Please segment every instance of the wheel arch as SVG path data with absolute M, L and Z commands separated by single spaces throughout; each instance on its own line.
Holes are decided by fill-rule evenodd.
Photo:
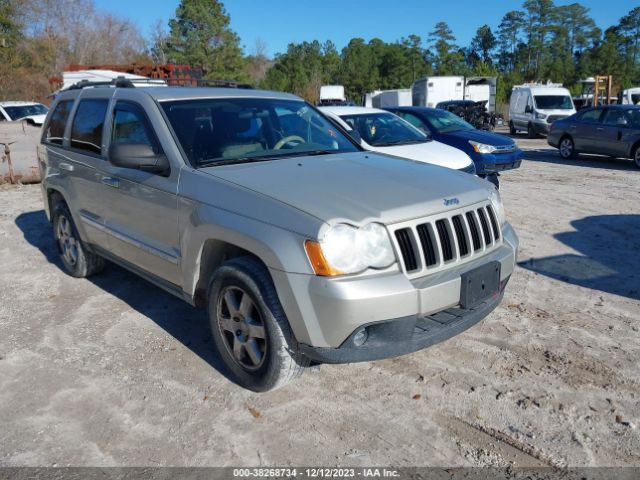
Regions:
M 225 262 L 231 259 L 245 256 L 253 258 L 268 270 L 267 264 L 256 254 L 244 248 L 232 243 L 218 239 L 207 239 L 202 246 L 197 264 L 198 265 L 193 294 L 194 303 L 199 307 L 203 307 L 206 305 L 209 282 L 216 269 Z

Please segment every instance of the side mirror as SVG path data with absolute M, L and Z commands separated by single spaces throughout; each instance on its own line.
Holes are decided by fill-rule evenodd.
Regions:
M 170 168 L 168 160 L 164 154 L 157 154 L 153 151 L 152 147 L 147 144 L 125 143 L 119 144 L 112 144 L 109 149 L 109 160 L 113 165 L 124 168 L 136 169 L 158 173 L 166 173 Z
M 525 108 L 525 113 L 533 113 L 533 107 L 531 105 L 527 105 Z
M 626 118 L 624 117 L 619 117 L 617 120 L 617 126 L 621 127 L 625 127 L 628 126 L 628 122 Z
M 349 134 L 354 141 L 360 145 L 362 143 L 362 139 L 361 135 L 359 131 L 355 129 L 347 131 Z

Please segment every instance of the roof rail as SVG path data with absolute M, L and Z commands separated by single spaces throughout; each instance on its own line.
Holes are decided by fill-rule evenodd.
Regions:
M 145 78 L 127 78 L 123 76 L 119 76 L 109 81 L 92 81 L 85 79 L 78 82 L 67 88 L 66 90 L 77 90 L 91 87 L 110 86 L 118 88 L 134 88 L 136 84 L 151 84 L 166 85 L 166 83 L 163 79 Z
M 254 89 L 252 85 L 235 81 L 221 80 L 206 80 L 175 77 L 165 78 L 127 78 L 123 76 L 119 76 L 111 80 L 105 81 L 92 81 L 85 79 L 78 82 L 67 88 L 66 90 L 77 90 L 87 88 L 104 86 L 120 88 L 133 88 L 138 84 L 174 86 L 183 86 L 187 87 L 191 86 L 204 87 L 230 88 L 245 89 Z

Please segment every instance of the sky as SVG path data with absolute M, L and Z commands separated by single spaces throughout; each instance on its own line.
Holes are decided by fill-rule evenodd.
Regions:
M 321 41 L 332 40 L 340 50 L 351 38 L 361 37 L 367 40 L 376 37 L 388 42 L 398 40 L 411 34 L 417 34 L 425 40 L 437 21 L 446 21 L 454 32 L 458 45 L 465 46 L 469 44 L 479 26 L 487 23 L 495 32 L 503 15 L 508 11 L 521 8 L 522 1 L 494 0 L 323 0 L 223 0 L 224 4 L 231 19 L 231 28 L 240 36 L 242 46 L 247 54 L 255 53 L 256 40 L 264 41 L 269 57 L 285 51 L 289 43 L 316 39 Z M 129 19 L 139 26 L 144 35 L 148 37 L 153 25 L 160 19 L 165 25 L 174 14 L 180 0 L 95 0 L 97 7 Z M 582 0 L 582 4 L 588 8 L 597 25 L 603 29 L 615 23 L 634 7 L 634 0 Z M 556 0 L 556 5 L 573 4 L 576 0 Z

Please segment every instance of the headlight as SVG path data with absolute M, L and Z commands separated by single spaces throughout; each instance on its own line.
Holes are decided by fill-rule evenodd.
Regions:
M 377 223 L 370 223 L 360 229 L 346 224 L 339 224 L 330 228 L 319 243 L 309 240 L 305 244 L 305 248 L 316 274 L 326 276 L 356 273 L 370 267 L 375 268 L 383 268 L 389 266 L 395 261 L 395 257 L 392 245 L 385 227 Z
M 538 119 L 546 119 L 548 115 L 536 112 L 535 114 L 535 118 Z
M 501 226 L 506 223 L 506 218 L 504 209 L 500 194 L 498 190 L 494 188 L 489 196 L 489 200 L 490 200 L 499 224 Z
M 469 141 L 469 142 L 472 146 L 476 153 L 487 154 L 493 153 L 496 149 L 494 146 L 481 143 L 470 140 Z

